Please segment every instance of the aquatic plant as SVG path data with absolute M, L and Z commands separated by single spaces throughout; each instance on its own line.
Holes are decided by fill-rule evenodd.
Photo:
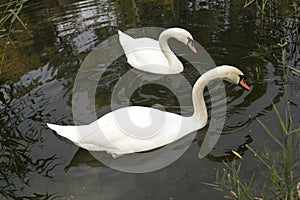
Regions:
M 300 179 L 298 171 L 300 163 L 299 159 L 300 133 L 300 128 L 293 120 L 287 86 L 288 82 L 288 73 L 300 76 L 300 71 L 295 65 L 291 64 L 286 61 L 288 57 L 297 57 L 298 53 L 294 47 L 300 44 L 297 43 L 299 36 L 299 22 L 295 16 L 299 16 L 300 7 L 294 0 L 291 7 L 290 19 L 296 19 L 288 21 L 294 23 L 288 27 L 294 30 L 286 29 L 280 32 L 287 35 L 293 35 L 293 43 L 282 40 L 278 43 L 265 47 L 258 44 L 258 50 L 251 53 L 249 57 L 254 58 L 263 58 L 269 60 L 276 61 L 282 73 L 283 87 L 284 94 L 283 94 L 286 107 L 284 118 L 273 102 L 273 110 L 278 120 L 278 131 L 274 132 L 261 119 L 256 119 L 263 129 L 277 146 L 279 150 L 278 152 L 272 152 L 269 148 L 265 147 L 264 151 L 261 153 L 248 144 L 244 144 L 253 154 L 257 161 L 260 167 L 252 176 L 248 177 L 241 175 L 241 167 L 243 161 L 239 159 L 232 162 L 224 161 L 224 169 L 217 171 L 215 184 L 211 185 L 221 190 L 229 192 L 228 198 L 233 199 L 284 199 L 289 200 L 300 199 Z M 255 2 L 259 13 L 265 14 L 267 3 L 273 3 L 267 0 L 261 1 L 252 0 L 245 2 L 245 7 L 249 6 Z M 257 77 L 259 80 L 260 67 L 256 66 Z M 261 3 L 259 7 L 257 3 Z
M 279 139 L 265 124 L 259 120 L 258 121 L 265 131 L 280 148 L 282 150 L 277 154 L 273 154 L 269 152 L 267 147 L 263 153 L 259 153 L 247 144 L 245 145 L 254 155 L 262 166 L 262 172 L 259 176 L 263 175 L 265 181 L 262 183 L 257 183 L 254 185 L 260 185 L 262 189 L 255 188 L 253 183 L 255 180 L 255 174 L 254 172 L 248 181 L 240 176 L 241 162 L 235 161 L 229 164 L 224 162 L 225 167 L 222 174 L 217 170 L 215 187 L 230 193 L 232 199 L 286 199 L 291 200 L 300 198 L 300 177 L 296 177 L 294 172 L 299 166 L 300 162 L 295 158 L 299 157 L 296 150 L 299 144 L 300 132 L 300 128 L 296 128 L 292 126 L 288 111 L 284 120 L 277 109 L 276 105 L 272 104 L 278 120 L 281 136 Z M 262 197 L 256 197 L 260 195 Z
M 263 17 L 267 14 L 268 11 L 270 13 L 276 11 L 274 10 L 278 10 L 278 7 L 280 3 L 279 1 L 269 0 L 245 0 L 244 7 L 245 8 L 251 5 L 255 5 L 257 13 L 256 11 L 256 15 L 258 16 Z
M 9 0 L 11 1 L 0 4 L 0 43 L 3 48 L 1 48 L 1 60 L 0 64 L 2 65 L 4 61 L 6 51 L 9 45 L 9 44 L 13 44 L 12 35 L 16 33 L 22 33 L 24 29 L 30 32 L 24 23 L 19 16 L 22 9 L 25 3 L 29 1 L 30 0 Z M 23 28 L 23 29 L 16 28 L 15 24 L 18 22 Z M 1 71 L 1 65 L 0 67 L 0 73 Z

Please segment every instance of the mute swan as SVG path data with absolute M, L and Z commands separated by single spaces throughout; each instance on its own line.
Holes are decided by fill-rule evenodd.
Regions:
M 159 110 L 154 108 L 139 106 L 132 106 L 121 108 L 106 114 L 94 122 L 88 125 L 76 126 L 65 126 L 50 124 L 48 122 L 47 126 L 55 131 L 60 135 L 70 140 L 80 147 L 92 151 L 105 151 L 113 155 L 119 155 L 149 150 L 168 144 L 192 132 L 202 128 L 207 124 L 207 112 L 203 94 L 204 89 L 209 81 L 220 78 L 249 90 L 249 88 L 244 79 L 244 74 L 238 69 L 229 65 L 225 65 L 211 69 L 203 74 L 196 82 L 193 88 L 192 95 L 194 110 L 193 116 L 186 117 L 176 114 Z
M 128 35 L 118 30 L 119 40 L 121 45 L 124 51 L 127 58 L 127 62 L 133 67 L 140 70 L 153 73 L 160 74 L 174 74 L 179 73 L 183 71 L 183 65 L 181 62 L 171 50 L 168 45 L 168 38 L 174 38 L 181 42 L 185 44 L 195 53 L 198 53 L 194 45 L 194 41 L 192 35 L 187 31 L 181 28 L 170 28 L 165 30 L 161 33 L 159 37 L 159 41 L 149 38 L 137 38 L 135 39 Z

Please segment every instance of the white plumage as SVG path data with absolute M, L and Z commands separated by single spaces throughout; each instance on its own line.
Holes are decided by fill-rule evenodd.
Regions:
M 58 134 L 70 140 L 81 147 L 91 151 L 105 151 L 111 154 L 125 154 L 153 149 L 173 142 L 188 134 L 205 126 L 207 122 L 207 112 L 203 96 L 203 92 L 206 85 L 209 81 L 217 78 L 221 78 L 235 84 L 239 84 L 246 89 L 249 90 L 243 78 L 243 73 L 235 67 L 225 66 L 215 68 L 205 73 L 198 79 L 193 88 L 193 97 L 194 113 L 191 117 L 186 117 L 176 114 L 159 110 L 154 108 L 139 106 L 132 106 L 119 109 L 106 114 L 94 122 L 88 125 L 76 126 L 63 126 L 51 124 L 47 124 L 49 128 L 53 129 Z
M 183 71 L 183 66 L 181 62 L 171 50 L 167 43 L 169 38 L 174 38 L 183 43 L 187 45 L 192 51 L 197 52 L 196 48 L 194 47 L 194 43 L 192 35 L 187 31 L 181 28 L 171 28 L 164 31 L 160 34 L 159 41 L 149 38 L 137 38 L 135 39 L 128 35 L 120 31 L 118 31 L 120 43 L 124 51 L 127 58 L 127 62 L 133 67 L 140 70 L 152 73 L 161 74 L 174 74 L 179 73 Z

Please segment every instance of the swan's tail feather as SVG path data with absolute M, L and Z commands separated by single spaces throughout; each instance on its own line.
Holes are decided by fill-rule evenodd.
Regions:
M 50 129 L 54 130 L 57 134 L 68 139 L 77 144 L 80 142 L 80 137 L 76 126 L 64 126 L 58 125 L 47 123 L 47 125 Z
M 127 47 L 125 46 L 129 44 L 127 43 L 131 43 L 129 42 L 132 40 L 134 39 L 130 36 L 126 34 L 119 30 L 118 31 L 119 38 L 120 44 L 124 47 L 122 48 Z

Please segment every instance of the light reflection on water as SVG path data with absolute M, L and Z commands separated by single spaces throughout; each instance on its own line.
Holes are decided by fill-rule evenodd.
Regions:
M 295 24 L 300 23 L 292 18 L 283 19 L 277 16 L 271 16 L 271 20 L 259 20 L 251 9 L 239 9 L 243 5 L 233 1 L 108 1 L 60 1 L 56 2 L 44 0 L 37 2 L 29 2 L 24 10 L 23 17 L 33 34 L 33 38 L 15 37 L 21 41 L 17 48 L 9 50 L 10 58 L 8 65 L 11 69 L 4 69 L 1 75 L 0 98 L 1 140 L 0 196 L 14 199 L 18 197 L 30 197 L 50 199 L 58 198 L 71 199 L 122 199 L 125 194 L 128 199 L 198 199 L 205 195 L 213 199 L 220 199 L 223 195 L 201 184 L 201 182 L 213 182 L 215 170 L 218 164 L 231 149 L 240 150 L 247 158 L 247 151 L 241 147 L 246 143 L 252 143 L 260 149 L 266 144 L 276 149 L 269 138 L 264 134 L 255 119 L 260 118 L 270 125 L 274 123 L 271 101 L 275 102 L 280 108 L 280 112 L 285 110 L 285 105 L 282 101 L 284 94 L 282 86 L 282 66 L 278 65 L 275 58 L 268 54 L 268 48 L 263 53 L 268 55 L 257 58 L 241 59 L 257 50 L 257 43 L 267 46 L 278 43 L 282 37 L 290 43 L 287 62 L 299 68 L 299 36 L 294 34 Z M 125 30 L 145 26 L 160 26 L 164 27 L 179 26 L 186 28 L 194 35 L 196 40 L 206 48 L 217 64 L 230 64 L 237 65 L 246 73 L 252 89 L 248 94 L 232 86 L 227 85 L 227 118 L 223 133 L 216 147 L 206 159 L 199 160 L 197 156 L 199 147 L 195 141 L 189 150 L 177 161 L 168 167 L 157 172 L 136 175 L 123 173 L 110 169 L 92 158 L 88 153 L 56 135 L 44 126 L 46 122 L 65 124 L 73 124 L 71 107 L 72 89 L 76 73 L 87 54 L 98 44 L 116 33 L 117 29 Z M 97 113 L 101 115 L 110 111 L 109 103 L 114 84 L 129 68 L 125 63 L 125 57 L 120 57 L 107 71 L 103 81 L 98 84 L 96 98 L 101 99 L 101 104 L 97 103 Z M 160 103 L 175 112 L 180 112 L 180 108 L 175 104 L 176 100 L 169 91 L 161 87 L 158 92 L 154 91 L 149 86 L 137 91 L 132 101 L 136 104 L 152 105 L 154 103 Z M 299 123 L 299 99 L 300 87 L 299 78 L 288 72 L 290 81 L 287 86 L 291 100 L 295 121 Z M 183 74 L 193 83 L 199 75 L 195 75 L 191 68 L 187 67 Z M 206 129 L 198 131 L 198 143 L 205 134 Z M 244 161 L 251 171 L 256 167 L 249 161 Z M 284 26 L 279 31 L 274 25 L 283 22 Z M 206 102 L 210 106 L 209 93 L 205 92 Z M 186 106 L 185 111 L 187 115 L 191 112 L 191 108 Z M 259 71 L 255 70 L 259 65 Z

